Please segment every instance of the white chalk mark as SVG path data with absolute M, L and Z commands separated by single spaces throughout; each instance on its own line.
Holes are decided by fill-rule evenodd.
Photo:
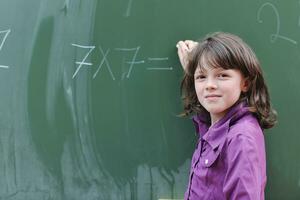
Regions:
M 1 42 L 0 46 L 0 50 L 2 50 L 2 48 L 7 38 L 11 31 L 10 29 L 6 29 L 8 30 L 0 31 L 0 34 L 5 33 L 5 34 Z
M 135 61 L 136 61 L 136 57 L 138 52 L 140 48 L 140 47 L 139 45 L 136 49 L 135 53 L 131 62 L 132 62 L 130 66 L 129 71 L 126 77 L 129 78 L 130 75 Z
M 276 41 L 278 34 L 279 36 L 280 26 L 280 18 L 278 10 L 272 3 L 266 2 L 268 3 L 264 3 L 259 9 L 257 13 L 257 19 L 259 23 L 263 23 L 263 20 L 261 20 L 261 13 L 264 7 L 265 8 L 266 6 L 270 6 L 274 12 L 276 16 L 277 27 L 276 28 L 276 32 L 277 33 L 271 35 L 271 41 L 271 42 L 275 42 L 275 39 Z M 273 35 L 273 38 L 272 36 Z
M 100 46 L 100 50 L 103 55 L 103 57 L 101 63 L 100 63 L 98 68 L 94 74 L 93 76 L 93 80 L 95 78 L 102 66 L 105 61 L 108 54 L 110 50 L 109 48 L 105 53 L 104 55 L 102 49 Z
M 120 51 L 133 51 L 137 49 L 135 48 L 115 48 L 115 50 Z
M 149 56 L 148 60 L 151 61 L 159 61 L 168 60 L 168 57 L 156 58 L 150 58 Z
M 146 62 L 143 60 L 139 61 L 131 62 L 125 62 L 128 64 L 141 64 Z
M 115 77 L 111 69 L 110 65 L 105 57 L 105 62 L 108 69 L 113 80 L 115 80 Z M 102 50 L 101 45 L 99 48 L 103 56 L 103 48 Z M 109 48 L 108 51 L 110 50 Z
M 147 70 L 173 70 L 173 68 L 171 67 L 148 67 Z M 157 57 L 153 58 L 149 57 L 148 60 L 151 61 L 163 61 L 168 60 L 168 57 Z
M 143 59 L 142 61 L 136 61 L 136 58 L 138 53 L 140 49 L 140 46 L 139 46 L 135 48 L 115 48 L 115 50 L 122 51 L 135 51 L 134 55 L 131 61 L 129 62 L 125 62 L 128 64 L 130 64 L 129 70 L 126 76 L 128 78 L 129 78 L 133 68 L 134 64 L 139 64 L 144 63 Z
M 76 61 L 76 62 L 74 63 L 79 64 L 78 68 L 77 68 L 72 77 L 73 80 L 77 74 L 82 67 L 83 66 L 87 64 L 89 66 L 91 65 L 89 64 L 93 65 L 91 63 L 87 63 L 85 62 L 90 53 L 94 50 L 95 46 L 87 46 L 75 44 L 70 44 L 73 46 L 85 49 L 89 49 L 88 53 L 85 56 L 81 62 Z
M 90 46 L 80 45 L 72 43 L 71 45 L 74 46 L 81 48 L 95 48 L 95 46 Z
M 0 34 L 3 34 L 4 32 L 4 36 L 1 42 L 0 47 L 0 49 L 1 51 L 7 38 L 11 31 L 11 29 L 7 29 L 7 30 L 0 31 Z M 0 65 L 0 68 L 8 69 L 9 67 L 10 66 Z
M 280 18 L 278 10 L 275 5 L 269 2 L 266 3 L 265 3 L 258 9 L 257 16 L 257 20 L 259 23 L 263 23 L 263 20 L 261 18 L 261 13 L 264 8 L 268 6 L 271 7 L 274 12 L 275 13 L 277 26 L 276 27 L 276 32 L 270 35 L 270 40 L 271 42 L 275 42 L 277 39 L 278 38 L 285 40 L 294 44 L 298 44 L 297 43 L 296 41 L 292 39 L 287 37 L 280 34 Z
M 76 62 L 74 63 L 81 65 L 79 64 L 91 66 L 92 64 L 93 63 L 80 62 Z
M 149 67 L 151 68 L 147 68 L 147 70 L 173 70 L 173 67 L 164 68 L 160 67 Z
M 128 3 L 125 15 L 125 17 L 129 17 L 131 12 L 132 2 L 132 0 L 129 0 Z
M 107 56 L 110 51 L 110 49 L 108 49 L 104 54 L 104 52 L 101 46 L 99 46 L 99 49 L 103 57 L 101 63 L 100 63 L 98 68 L 96 72 L 94 73 L 93 78 L 94 79 L 97 75 L 99 71 L 104 63 L 104 61 L 108 69 L 113 80 L 115 80 L 115 77 L 112 71 L 109 63 L 107 59 Z
M 292 43 L 296 45 L 297 45 L 297 41 L 294 40 L 287 37 L 281 35 L 277 35 L 276 37 L 281 38 L 282 39 Z M 273 36 L 275 34 L 273 34 L 272 33 L 271 38 L 272 36 L 274 37 L 275 37 L 276 36 Z

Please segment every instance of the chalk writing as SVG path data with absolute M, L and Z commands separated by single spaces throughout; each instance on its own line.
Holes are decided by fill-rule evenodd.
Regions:
M 171 67 L 166 68 L 158 67 L 149 67 L 151 68 L 147 68 L 147 70 L 173 70 L 173 68 Z
M 72 77 L 72 79 L 74 79 L 76 75 L 77 75 L 79 71 L 84 65 L 89 66 L 93 65 L 91 64 L 93 63 L 89 63 L 85 62 L 90 53 L 95 49 L 95 46 L 87 46 L 75 44 L 70 44 L 73 46 L 85 49 L 89 49 L 88 53 L 85 56 L 81 62 L 76 61 L 75 63 L 79 65 L 74 73 Z
M 151 61 L 157 61 L 168 60 L 168 57 L 156 58 L 150 58 L 149 56 L 148 60 Z
M 3 34 L 4 32 L 4 36 L 1 42 L 0 46 L 0 50 L 2 50 L 4 44 L 7 38 L 11 31 L 9 28 L 8 30 L 0 31 L 0 34 Z
M 99 46 L 100 51 L 103 57 L 101 62 L 96 72 L 94 73 L 93 78 L 94 79 L 97 75 L 99 71 L 104 63 L 104 61 L 108 69 L 113 80 L 115 80 L 115 77 L 112 71 L 109 63 L 107 59 L 107 56 L 110 50 L 109 48 L 104 54 L 104 52 L 101 46 Z
M 133 55 L 132 56 L 129 61 L 122 61 L 126 64 L 130 66 L 129 67 L 128 71 L 124 72 L 122 72 L 121 77 L 121 81 L 125 78 L 129 79 L 133 71 L 134 66 L 139 65 L 146 64 L 151 65 L 155 64 L 156 66 L 144 68 L 147 70 L 164 70 L 169 71 L 173 70 L 173 67 L 167 66 L 166 67 L 166 62 L 170 59 L 167 57 L 148 57 L 147 59 L 143 59 L 137 60 L 138 54 L 140 52 L 141 46 L 136 46 L 138 47 L 131 48 L 121 47 L 123 48 L 117 47 L 119 48 L 112 48 L 114 51 L 121 52 L 128 54 L 129 52 Z M 101 45 L 99 45 L 99 47 L 100 55 L 102 59 L 92 77 L 94 79 L 99 75 L 100 71 L 104 65 L 106 66 L 113 81 L 117 80 L 116 79 L 108 58 L 108 55 L 112 53 L 111 48 L 109 48 L 106 50 L 103 49 Z M 88 51 L 82 61 L 77 61 L 75 62 L 78 66 L 72 77 L 73 78 L 75 78 L 78 74 L 80 70 L 83 66 L 92 66 L 93 64 L 91 63 L 86 61 L 87 59 L 95 48 L 97 46 L 88 46 L 76 44 L 70 44 L 73 46 L 84 49 L 88 49 Z M 164 62 L 165 64 L 160 66 L 156 64 L 160 62 Z
M 128 3 L 125 15 L 125 17 L 129 17 L 130 15 L 132 4 L 132 0 L 128 0 Z
M 125 62 L 128 64 L 130 64 L 129 70 L 126 76 L 126 78 L 129 78 L 132 71 L 134 65 L 136 64 L 140 64 L 144 63 L 144 60 L 138 61 L 136 61 L 136 58 L 138 53 L 140 49 L 140 46 L 139 46 L 135 48 L 115 48 L 115 50 L 120 51 L 135 51 L 131 61 L 129 62 Z
M 171 67 L 148 67 L 147 70 L 173 70 L 173 68 Z M 148 60 L 151 61 L 163 61 L 168 60 L 168 57 L 154 58 L 149 57 Z
M 12 30 L 8 29 L 6 30 L 0 31 L 0 35 L 4 35 L 0 44 L 0 51 L 1 51 L 7 38 L 11 31 Z M 0 65 L 0 68 L 8 69 L 10 67 L 5 65 Z
M 258 10 L 257 15 L 257 20 L 259 23 L 263 23 L 263 20 L 261 18 L 261 14 L 262 10 L 266 7 L 271 7 L 274 13 L 275 13 L 277 26 L 276 27 L 276 32 L 270 35 L 270 38 L 271 42 L 275 42 L 277 39 L 278 38 L 285 40 L 292 43 L 296 45 L 297 43 L 298 42 L 294 40 L 285 36 L 280 34 L 280 18 L 278 10 L 274 4 L 267 2 L 268 3 L 264 3 Z

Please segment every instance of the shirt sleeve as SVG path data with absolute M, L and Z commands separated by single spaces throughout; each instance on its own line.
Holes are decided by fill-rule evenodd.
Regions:
M 228 169 L 225 176 L 223 188 L 223 191 L 227 199 L 236 200 L 257 200 L 261 199 L 262 189 L 262 184 L 261 165 L 259 157 L 259 153 L 258 148 L 254 139 L 243 135 L 238 135 L 231 139 L 228 145 L 227 149 Z

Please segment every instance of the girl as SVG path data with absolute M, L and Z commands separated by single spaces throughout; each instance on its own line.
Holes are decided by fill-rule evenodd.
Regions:
M 185 117 L 194 113 L 193 120 L 199 137 L 197 146 L 193 155 L 192 160 L 188 186 L 185 195 L 185 200 L 205 200 L 240 199 L 263 200 L 266 181 L 266 163 L 264 138 L 262 129 L 271 128 L 276 122 L 276 112 L 271 108 L 269 95 L 258 60 L 248 45 L 238 37 L 232 34 L 219 32 L 208 36 L 198 43 L 193 41 L 179 41 L 177 45 L 179 58 L 185 72 L 181 87 L 183 98 Z

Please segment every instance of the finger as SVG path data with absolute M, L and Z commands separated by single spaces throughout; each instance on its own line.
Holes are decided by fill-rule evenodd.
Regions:
M 180 44 L 184 41 L 179 41 L 176 43 L 176 47 L 178 48 L 182 45 Z
M 186 66 L 187 51 L 188 50 L 185 50 L 180 47 L 177 49 L 177 51 L 179 59 L 180 62 L 183 68 L 184 70 Z
M 176 48 L 179 48 L 180 44 L 182 41 L 178 41 L 176 44 Z
M 177 52 L 179 57 L 179 58 L 181 61 L 184 60 L 187 54 L 187 51 L 180 48 L 179 47 Z
M 188 47 L 185 42 L 181 41 L 179 41 L 176 46 L 178 48 L 184 50 L 188 50 Z
M 185 59 L 187 56 L 188 52 L 189 52 L 187 48 L 180 48 L 182 47 L 178 48 L 178 54 L 180 58 L 181 59 Z
M 187 45 L 188 49 L 192 50 L 192 49 L 199 43 L 192 40 L 185 40 L 185 44 Z

